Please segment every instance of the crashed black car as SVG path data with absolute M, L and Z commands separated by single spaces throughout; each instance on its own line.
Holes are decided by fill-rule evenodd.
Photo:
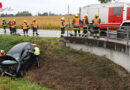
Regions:
M 2 76 L 7 75 L 17 77 L 23 77 L 26 71 L 32 63 L 34 58 L 34 55 L 33 54 L 28 51 L 30 51 L 34 49 L 34 47 L 31 43 L 25 42 L 23 43 L 18 44 L 8 51 L 7 55 L 2 57 L 0 57 L 0 69 L 1 69 L 0 71 Z

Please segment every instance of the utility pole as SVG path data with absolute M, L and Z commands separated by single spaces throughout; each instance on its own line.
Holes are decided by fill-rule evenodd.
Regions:
M 69 7 L 69 3 L 68 6 L 68 21 L 70 26 L 70 22 L 69 15 L 70 17 Z
M 70 15 L 69 8 L 69 3 L 68 5 L 68 22 L 69 26 L 68 24 L 67 29 L 68 27 L 67 32 L 67 38 L 68 36 L 68 31 L 70 27 L 70 18 L 69 19 Z

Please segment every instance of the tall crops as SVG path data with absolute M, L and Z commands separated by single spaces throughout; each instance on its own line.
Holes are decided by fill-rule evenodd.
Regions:
M 39 27 L 39 29 L 59 29 L 60 20 L 63 16 L 37 16 L 33 17 L 2 17 L 0 19 L 0 26 L 1 28 L 2 19 L 4 18 L 8 23 L 9 19 L 13 20 L 11 19 L 15 19 L 17 24 L 17 28 L 21 28 L 21 24 L 22 25 L 24 20 L 27 20 L 28 23 L 31 28 L 31 25 L 34 18 L 36 19 Z M 71 24 L 73 17 L 74 16 L 64 16 L 65 17 L 65 24 L 69 24 L 70 23 Z

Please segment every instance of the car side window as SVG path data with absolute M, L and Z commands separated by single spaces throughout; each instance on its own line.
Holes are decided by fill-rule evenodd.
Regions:
M 22 57 L 26 57 L 28 53 L 28 49 L 29 51 L 31 48 L 31 46 L 29 45 L 27 45 L 24 50 L 22 56 Z

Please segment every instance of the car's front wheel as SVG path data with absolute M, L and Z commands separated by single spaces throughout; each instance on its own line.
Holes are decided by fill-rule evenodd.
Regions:
M 23 77 L 27 74 L 26 73 L 24 69 L 21 69 L 18 74 L 17 76 L 19 77 Z

